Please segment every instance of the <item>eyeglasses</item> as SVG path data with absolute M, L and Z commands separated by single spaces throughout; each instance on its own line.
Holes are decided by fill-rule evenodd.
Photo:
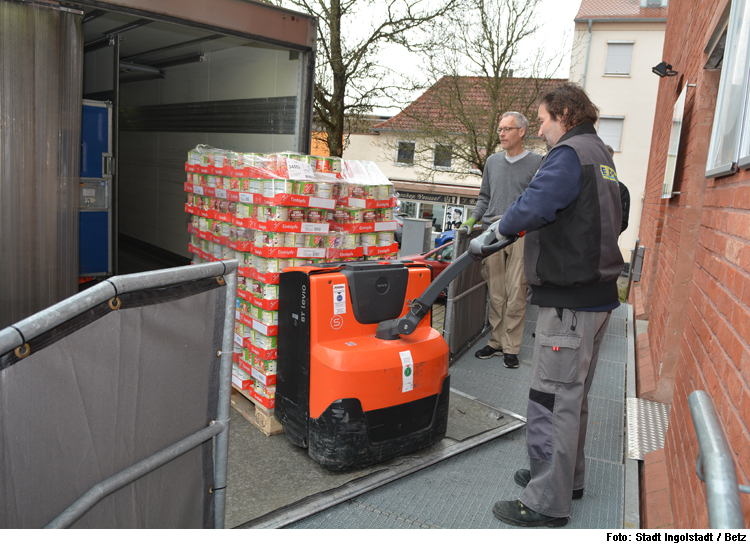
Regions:
M 515 130 L 522 129 L 519 127 L 500 127 L 502 128 L 498 128 L 498 132 L 501 133 L 507 133 L 511 130 Z

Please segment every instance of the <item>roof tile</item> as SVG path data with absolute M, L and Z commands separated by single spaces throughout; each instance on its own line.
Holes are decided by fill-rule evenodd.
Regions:
M 666 19 L 667 15 L 668 7 L 650 8 L 642 8 L 640 0 L 582 0 L 581 5 L 575 19 L 625 19 Z

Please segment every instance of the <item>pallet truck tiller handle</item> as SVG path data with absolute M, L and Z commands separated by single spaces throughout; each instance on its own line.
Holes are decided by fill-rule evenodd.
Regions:
M 440 294 L 447 286 L 453 280 L 472 263 L 493 254 L 515 242 L 523 233 L 507 237 L 500 236 L 499 240 L 494 229 L 498 228 L 494 223 L 478 237 L 471 240 L 468 251 L 463 254 L 449 265 L 427 288 L 420 297 L 409 303 L 410 311 L 404 316 L 400 318 L 384 321 L 379 324 L 376 331 L 376 338 L 384 340 L 397 340 L 402 335 L 411 335 L 421 321 L 425 317 Z

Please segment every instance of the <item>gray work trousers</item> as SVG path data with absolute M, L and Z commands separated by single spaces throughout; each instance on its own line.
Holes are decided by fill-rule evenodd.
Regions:
M 536 512 L 553 517 L 569 517 L 573 490 L 584 488 L 585 459 L 584 450 L 588 417 L 588 395 L 594 376 L 600 348 L 609 322 L 611 312 L 587 312 L 564 309 L 560 318 L 555 308 L 540 307 L 536 331 L 531 385 L 527 413 L 527 445 L 530 462 L 531 480 L 519 498 L 521 502 Z

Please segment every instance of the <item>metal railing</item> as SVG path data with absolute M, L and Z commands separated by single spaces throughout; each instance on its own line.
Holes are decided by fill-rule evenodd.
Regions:
M 739 492 L 750 493 L 750 486 L 738 485 L 734 461 L 711 400 L 708 394 L 699 390 L 689 394 L 689 406 L 699 446 L 699 453 L 696 465 L 696 474 L 706 485 L 706 490 L 709 524 L 710 528 L 740 529 L 745 527 Z

